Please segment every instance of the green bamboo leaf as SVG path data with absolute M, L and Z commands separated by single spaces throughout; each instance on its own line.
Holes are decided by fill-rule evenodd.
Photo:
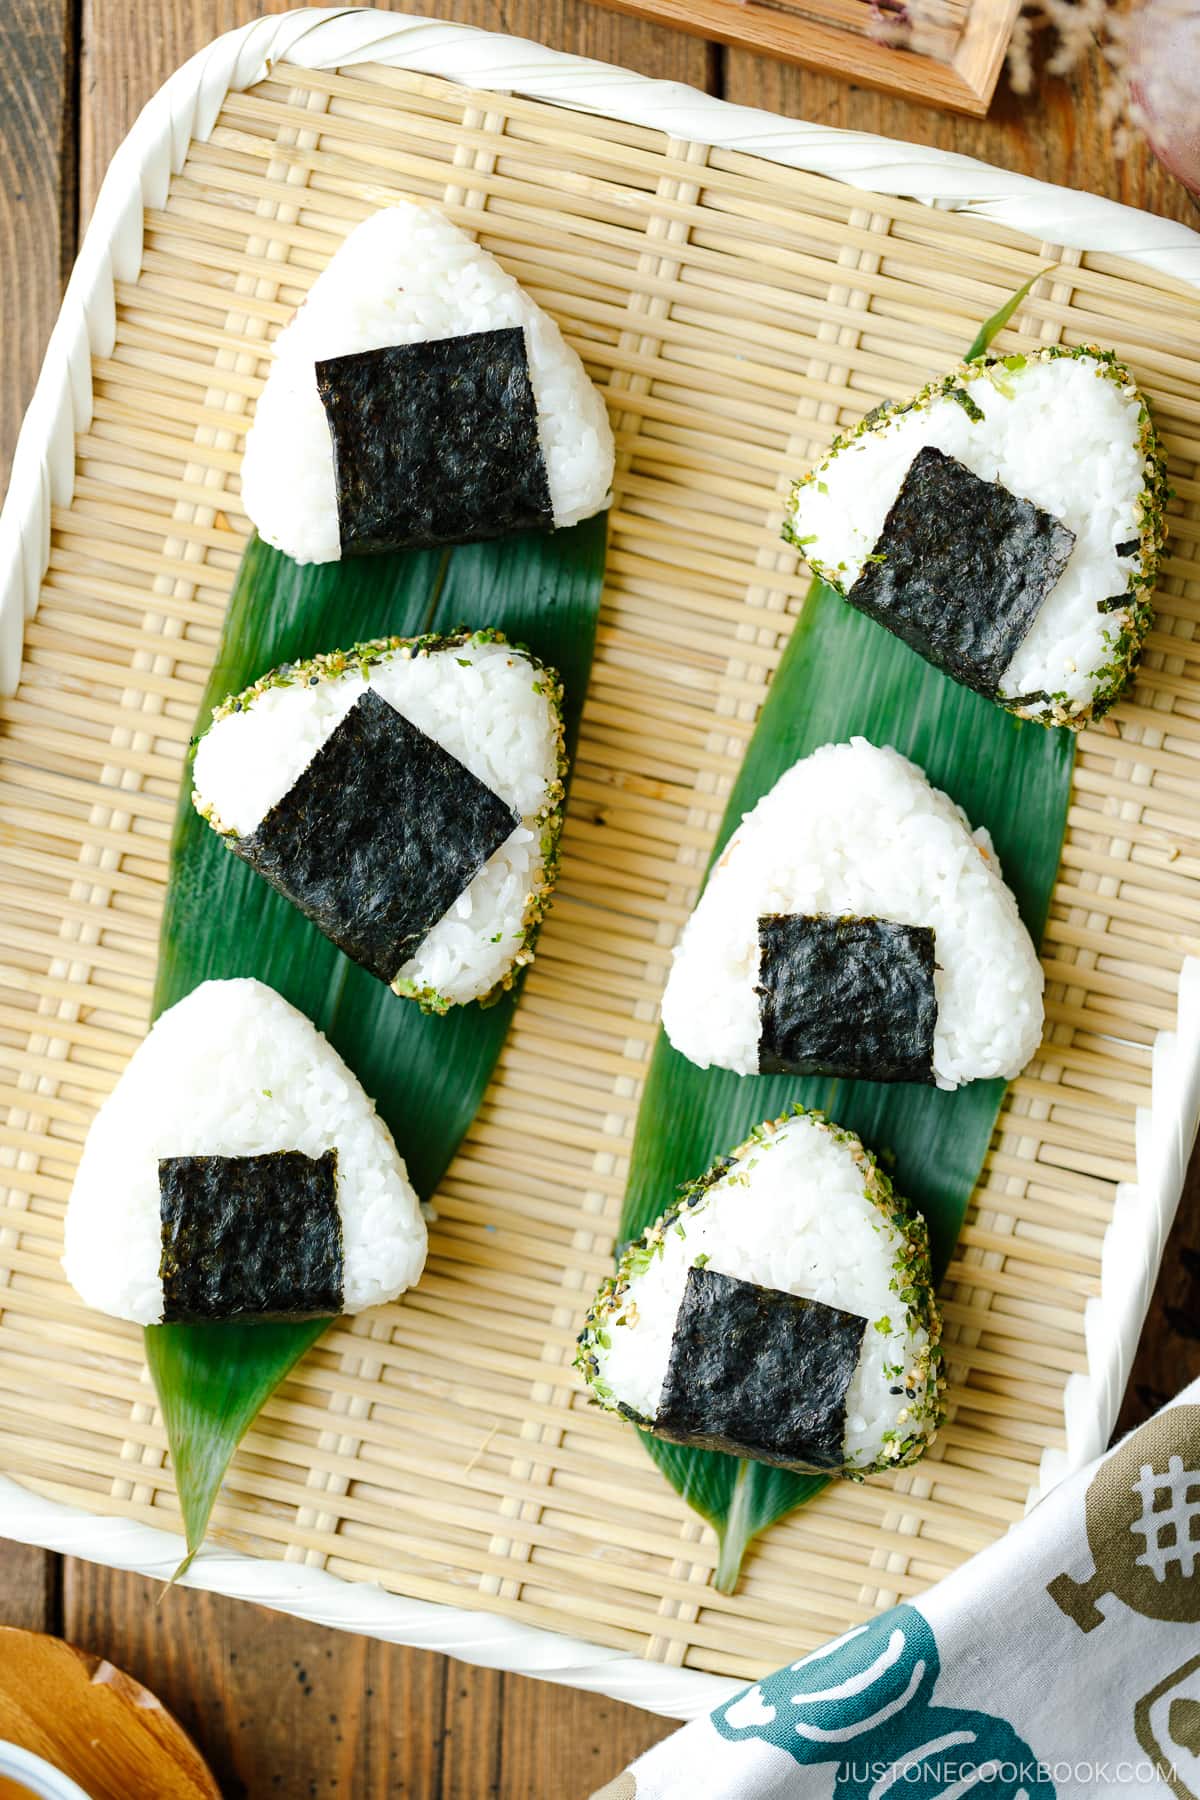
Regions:
M 964 361 L 969 362 L 978 360 L 986 354 L 994 339 L 1009 322 L 1039 279 L 1053 272 L 1059 265 L 1055 264 L 1038 271 L 993 314 L 984 322 L 966 354 Z
M 954 683 L 819 582 L 814 583 L 769 692 L 718 835 L 718 855 L 744 814 L 796 760 L 825 743 L 859 735 L 902 751 L 992 834 L 1005 875 L 1036 943 L 1043 931 L 1061 850 L 1075 748 L 1074 734 L 1017 720 L 986 699 Z M 658 1216 L 682 1184 L 744 1138 L 755 1123 L 782 1113 L 793 1101 L 822 1111 L 859 1134 L 887 1163 L 900 1188 L 927 1217 L 938 1276 L 949 1261 L 995 1125 L 1006 1085 L 1001 1081 L 975 1082 L 951 1094 L 926 1087 L 776 1076 L 744 1078 L 725 1071 L 701 1071 L 675 1052 L 660 1031 L 640 1108 L 620 1235 L 634 1237 Z M 685 1499 L 717 1529 L 722 1544 L 716 1585 L 731 1592 L 750 1538 L 815 1493 L 825 1482 L 714 1453 L 685 1449 L 642 1434 L 647 1449 Z
M 154 1017 L 207 979 L 252 975 L 274 987 L 322 1029 L 379 1106 L 423 1199 L 434 1191 L 480 1103 L 514 1009 L 515 991 L 488 1008 L 460 1006 L 441 1019 L 424 1015 L 349 960 L 224 845 L 192 808 L 190 759 L 181 781 L 153 1004 Z M 246 549 L 197 723 L 204 728 L 212 705 L 276 664 L 378 636 L 496 626 L 558 669 L 563 679 L 568 752 L 573 753 L 594 647 L 605 556 L 606 520 L 603 515 L 566 531 L 527 534 L 491 543 L 301 567 L 254 538 Z M 236 1446 L 266 1399 L 329 1321 L 290 1324 L 164 1325 L 145 1329 L 146 1352 L 164 1416 L 191 1559 L 203 1538 L 217 1491 Z

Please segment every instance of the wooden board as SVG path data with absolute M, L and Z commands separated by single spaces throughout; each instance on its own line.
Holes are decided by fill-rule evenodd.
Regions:
M 718 40 L 733 48 L 773 56 L 850 82 L 977 117 L 988 112 L 1020 5 L 1020 0 L 924 0 L 921 24 L 883 26 L 880 13 L 866 0 L 603 0 L 621 11 Z

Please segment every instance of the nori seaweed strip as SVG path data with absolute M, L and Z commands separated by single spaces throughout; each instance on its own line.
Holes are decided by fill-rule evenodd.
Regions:
M 931 1083 L 934 1032 L 937 1013 L 933 930 L 876 919 L 814 915 L 777 914 L 760 916 L 760 1017 L 759 1072 Z
M 193 1155 L 159 1159 L 161 1242 L 160 1270 L 164 1296 L 164 1323 L 192 1323 L 250 1319 L 303 1319 L 337 1315 L 343 1306 L 343 1253 L 341 1223 L 336 1198 L 337 1154 L 333 1149 L 314 1159 L 294 1149 L 249 1156 Z
M 1057 518 L 995 483 L 982 480 L 958 460 L 926 445 L 915 455 L 870 555 L 846 596 L 852 605 L 889 629 L 923 657 L 965 685 L 992 699 L 1044 600 L 1061 575 L 1075 542 L 1075 534 Z
M 553 511 L 523 330 L 518 326 L 355 353 L 316 362 L 317 385 L 330 428 L 342 556 L 494 538 L 520 529 L 553 527 Z
M 858 1364 L 867 1319 L 817 1301 L 692 1265 L 675 1323 L 670 1358 L 654 1423 L 655 1432 L 664 1438 L 791 1468 L 831 1471 L 843 1466 L 847 1390 Z
M 1114 612 L 1122 610 L 1130 606 L 1130 597 L 1127 591 L 1119 594 L 1107 597 L 1097 602 L 1097 609 L 1102 612 Z
M 370 688 L 348 710 L 287 793 L 248 836 L 230 839 L 231 848 L 292 902 L 347 955 L 389 983 L 520 820 L 520 816 L 460 762 Z
M 1140 541 L 1138 537 L 1120 542 L 1115 547 L 1116 555 L 1124 557 L 1130 557 L 1136 554 L 1140 548 Z

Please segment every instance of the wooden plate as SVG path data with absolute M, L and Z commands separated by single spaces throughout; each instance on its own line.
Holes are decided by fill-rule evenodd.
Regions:
M 93 1800 L 220 1800 L 219 1789 L 192 1741 L 151 1692 L 103 1659 L 53 1637 L 0 1626 L 0 1736 L 40 1756 L 77 1782 Z

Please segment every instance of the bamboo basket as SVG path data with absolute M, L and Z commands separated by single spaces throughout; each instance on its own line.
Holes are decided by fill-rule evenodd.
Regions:
M 54 491 L 44 575 L 30 525 L 21 562 L 32 603 L 17 691 L 0 707 L 0 1077 L 7 1114 L 0 1159 L 0 1531 L 142 1568 L 169 1566 L 179 1518 L 138 1332 L 80 1307 L 59 1270 L 63 1210 L 85 1130 L 145 1028 L 172 810 L 194 713 L 247 529 L 238 501 L 239 451 L 273 338 L 347 230 L 378 204 L 427 195 L 478 237 L 558 320 L 607 394 L 619 443 L 607 592 L 567 826 L 561 887 L 493 1086 L 439 1196 L 427 1276 L 403 1303 L 336 1326 L 263 1411 L 234 1464 L 194 1578 L 338 1622 L 595 1685 L 682 1714 L 941 1577 L 1019 1518 L 1032 1489 L 1094 1453 L 1110 1424 L 1194 1131 L 1197 1003 L 1190 979 L 1175 1040 L 1179 971 L 1200 933 L 1200 391 L 1196 290 L 1163 267 L 1187 265 L 1197 242 L 1178 228 L 1148 263 L 1038 240 L 987 217 L 930 208 L 639 123 L 528 96 L 463 88 L 424 70 L 345 56 L 339 69 L 283 63 L 176 134 L 175 174 L 115 228 L 115 316 L 90 289 L 92 409 L 42 484 Z M 733 1598 L 712 1591 L 715 1540 L 657 1473 L 635 1436 L 587 1408 L 569 1361 L 586 1296 L 609 1267 L 634 1116 L 670 947 L 693 901 L 728 789 L 807 580 L 777 535 L 786 481 L 840 426 L 950 365 L 1003 295 L 1052 262 L 1007 346 L 1096 340 L 1114 346 L 1153 400 L 1178 490 L 1158 617 L 1136 690 L 1105 726 L 1085 732 L 1046 945 L 1048 1040 L 1011 1094 L 944 1291 L 950 1350 L 950 1421 L 919 1471 L 831 1488 L 758 1542 Z M 37 511 L 29 486 L 10 499 L 8 548 Z

